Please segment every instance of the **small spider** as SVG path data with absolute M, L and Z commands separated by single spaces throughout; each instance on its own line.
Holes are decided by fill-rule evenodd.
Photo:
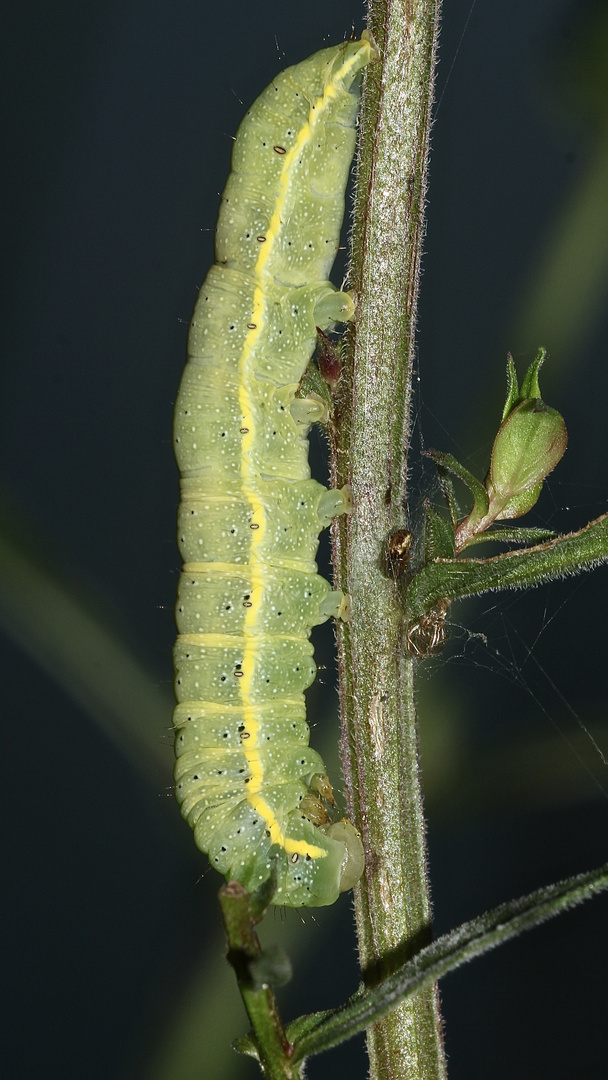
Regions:
M 440 602 L 427 614 L 423 616 L 409 627 L 406 639 L 408 651 L 418 659 L 424 659 L 438 654 L 445 644 L 447 637 L 446 617 L 450 602 L 445 600 Z

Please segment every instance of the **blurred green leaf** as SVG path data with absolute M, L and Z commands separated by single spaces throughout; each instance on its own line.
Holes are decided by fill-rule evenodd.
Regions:
M 0 625 L 95 721 L 109 739 L 128 757 L 132 764 L 158 790 L 164 790 L 172 779 L 172 744 L 170 721 L 173 708 L 173 696 L 158 687 L 157 677 L 135 659 L 129 647 L 117 637 L 116 633 L 88 610 L 85 603 L 15 542 L 0 523 Z

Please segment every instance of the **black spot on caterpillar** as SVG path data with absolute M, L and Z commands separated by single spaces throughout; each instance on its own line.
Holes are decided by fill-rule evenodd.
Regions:
M 331 823 L 325 804 L 334 802 L 321 757 L 309 747 L 303 692 L 316 675 L 309 638 L 311 627 L 347 610 L 346 598 L 315 572 L 318 532 L 350 507 L 346 491 L 329 491 L 309 477 L 307 433 L 317 406 L 294 395 L 314 348 L 318 329 L 353 317 L 352 297 L 338 290 L 327 280 L 339 243 L 345 189 L 355 145 L 360 71 L 376 53 L 365 34 L 362 40 L 324 50 L 279 75 L 249 110 L 237 133 L 216 231 L 216 259 L 199 294 L 188 338 L 188 357 L 175 409 L 175 452 L 182 479 L 178 542 L 184 560 L 176 612 L 176 791 L 182 813 L 194 830 L 196 843 L 219 871 L 252 890 L 268 879 L 275 859 L 279 878 L 274 903 L 293 906 L 329 904 L 359 879 L 364 865 L 360 836 L 348 821 Z

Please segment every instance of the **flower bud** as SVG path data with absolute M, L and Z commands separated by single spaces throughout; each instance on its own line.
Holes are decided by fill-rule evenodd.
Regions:
M 533 506 L 539 496 L 544 478 L 555 468 L 565 451 L 567 444 L 567 433 L 563 418 L 557 411 L 545 405 L 541 398 L 532 398 L 523 401 L 510 412 L 500 427 L 493 446 L 490 470 L 487 487 L 491 507 L 500 508 L 496 519 L 518 517 Z

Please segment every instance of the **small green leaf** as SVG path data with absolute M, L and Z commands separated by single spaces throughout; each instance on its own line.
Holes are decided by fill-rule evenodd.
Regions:
M 296 391 L 296 399 L 311 399 L 318 402 L 324 407 L 319 410 L 320 418 L 314 417 L 311 422 L 325 423 L 333 408 L 333 400 L 330 388 L 319 368 L 318 363 L 314 359 L 309 362 Z
M 459 517 L 459 511 L 455 495 L 453 482 L 447 472 L 440 470 L 438 474 L 441 491 L 449 509 L 450 517 L 454 530 L 456 529 Z
M 413 623 L 428 614 L 439 602 L 475 595 L 494 590 L 531 587 L 548 580 L 560 578 L 592 567 L 608 559 L 608 514 L 604 514 L 577 532 L 559 536 L 553 540 L 531 548 L 508 552 L 486 559 L 459 558 L 431 563 L 422 568 L 409 585 L 407 595 Z
M 431 449 L 423 453 L 432 459 L 440 471 L 444 470 L 452 473 L 460 479 L 469 489 L 473 495 L 474 505 L 469 517 L 476 520 L 485 517 L 488 511 L 489 503 L 487 491 L 478 479 L 455 459 L 452 455 Z
M 255 1059 L 259 1062 L 260 1058 L 259 1050 L 252 1034 L 247 1034 L 233 1040 L 231 1045 L 236 1052 L 246 1056 L 249 1056 Z
M 286 1026 L 285 1032 L 287 1037 L 292 1045 L 299 1041 L 311 1031 L 318 1027 L 320 1023 L 328 1017 L 332 1015 L 333 1010 L 323 1010 L 314 1013 L 302 1015 Z
M 454 540 L 454 529 L 450 522 L 446 521 L 434 508 L 428 500 L 426 500 L 424 510 L 424 551 L 425 563 L 437 558 L 453 558 L 455 553 Z

